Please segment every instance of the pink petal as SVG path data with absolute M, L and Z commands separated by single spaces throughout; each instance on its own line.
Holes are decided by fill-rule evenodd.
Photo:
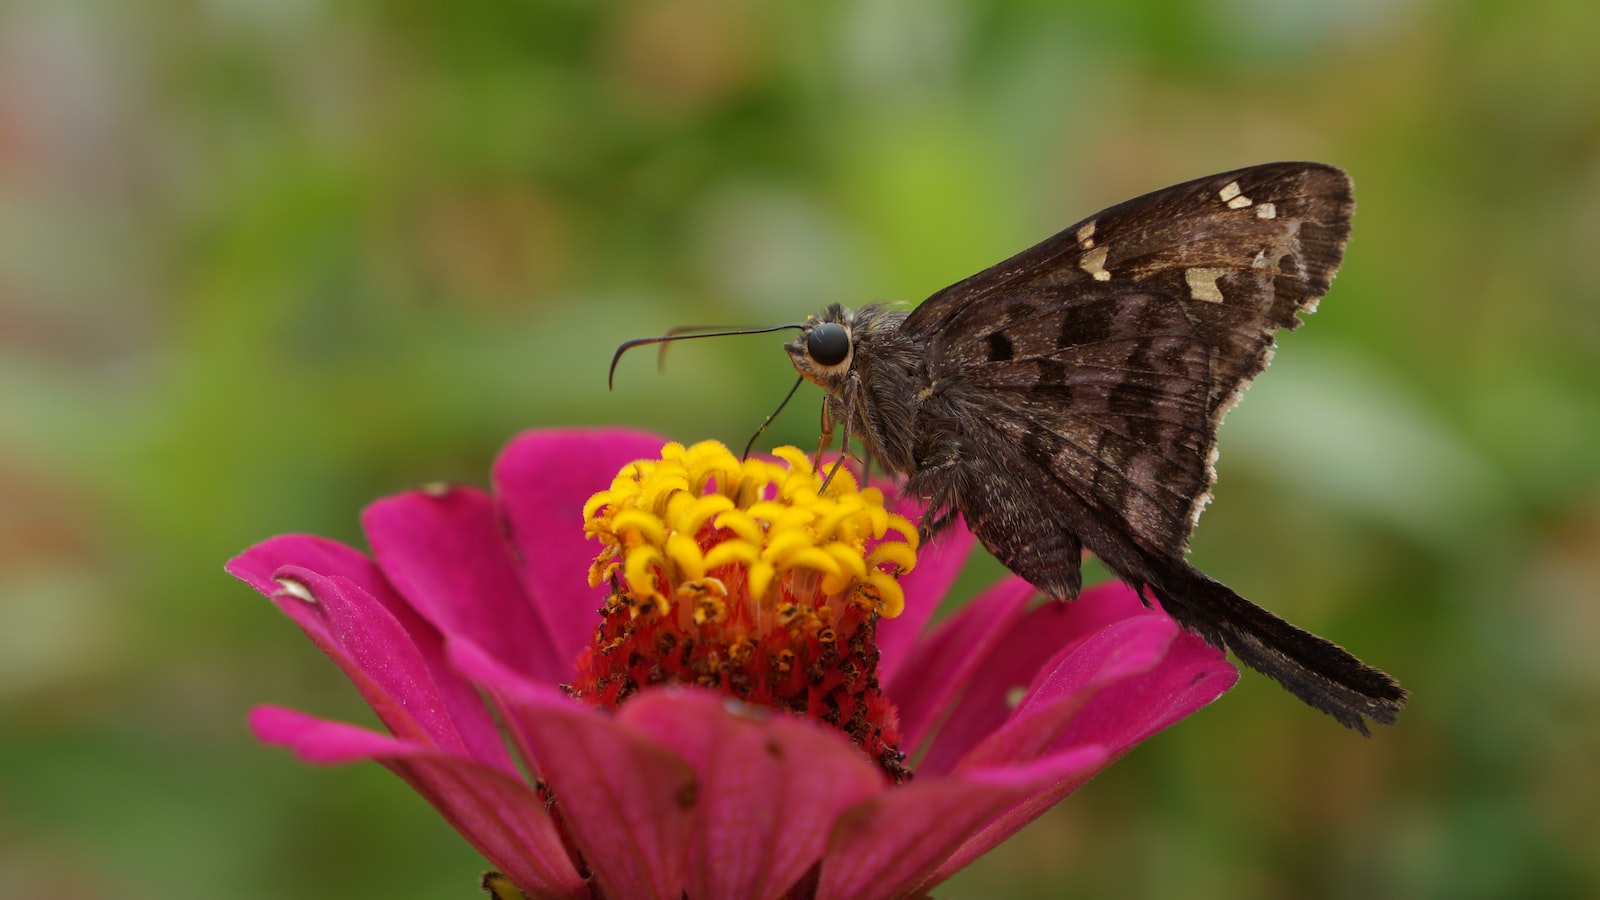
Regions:
M 951 707 L 954 697 L 969 684 L 977 668 L 988 659 L 1000 640 L 1024 613 L 1028 602 L 1039 592 L 1020 578 L 1008 577 L 995 584 L 978 598 L 941 622 L 928 637 L 918 643 L 888 685 L 887 692 L 895 704 L 901 720 L 902 748 L 913 753 Z
M 505 675 L 488 655 L 474 654 L 470 645 L 452 646 L 453 658 L 492 692 L 503 706 L 513 731 L 518 734 L 557 798 L 567 830 L 608 896 L 678 900 L 688 884 L 687 860 L 691 836 L 691 823 L 699 787 L 694 772 L 682 758 L 611 717 L 538 683 L 494 679 Z
M 836 818 L 845 808 L 887 789 L 882 773 L 842 735 L 809 722 L 697 689 L 648 689 L 624 705 L 618 719 L 683 757 L 699 779 L 691 846 L 689 896 L 697 898 L 758 898 L 778 896 L 794 885 L 823 854 Z
M 380 718 L 397 735 L 426 741 L 451 751 L 467 752 L 464 744 L 415 644 L 391 613 L 355 583 L 341 577 L 330 577 L 293 565 L 280 566 L 270 577 L 260 577 L 275 548 L 259 545 L 229 565 L 236 573 L 266 594 L 349 677 Z
M 915 780 L 855 806 L 839 821 L 822 868 L 818 898 L 879 898 L 908 896 L 913 890 L 932 885 L 939 864 L 987 821 L 1025 797 L 1063 780 L 1076 780 L 1104 765 L 1106 755 L 1102 748 L 1086 747 L 1030 764 L 969 773 L 956 777 Z
M 284 565 L 298 565 L 323 575 L 346 578 L 374 598 L 401 626 L 425 662 L 426 670 L 441 694 L 449 718 L 475 758 L 513 772 L 497 725 L 492 721 L 476 689 L 445 662 L 442 642 L 436 629 L 419 617 L 393 590 L 369 558 L 344 544 L 318 537 L 291 535 L 276 537 L 251 548 L 228 564 L 228 570 L 273 599 L 295 619 L 301 621 L 299 601 L 281 591 L 282 586 L 271 577 Z
M 1105 745 L 1118 757 L 1142 741 L 1216 700 L 1236 683 L 1240 674 L 1222 652 L 1190 632 L 1180 630 L 1157 666 L 1102 688 L 1077 714 L 1055 744 L 1092 742 Z
M 550 698 L 551 702 L 566 703 L 575 702 L 558 687 L 541 680 L 531 680 L 507 666 L 466 638 L 457 636 L 448 642 L 446 650 L 451 664 L 473 681 L 490 700 L 516 749 L 532 776 L 538 777 L 543 773 L 530 744 L 521 713 L 512 704 L 512 698 L 530 693 Z
M 609 486 L 624 464 L 642 458 L 658 458 L 664 439 L 647 433 L 619 428 L 524 432 L 507 445 L 496 462 L 493 474 L 497 503 L 510 531 L 525 589 L 544 622 L 557 658 L 573 661 L 590 639 L 604 597 L 587 587 L 588 568 L 601 547 L 583 537 L 582 506 L 595 493 Z
M 435 493 L 416 491 L 380 500 L 366 508 L 362 522 L 378 563 L 400 594 L 443 634 L 468 638 L 529 678 L 555 683 L 572 677 L 573 658 L 558 656 L 523 586 L 489 497 L 478 490 L 458 487 Z
M 906 662 L 912 647 L 954 582 L 975 545 L 975 538 L 959 519 L 925 546 L 919 547 L 916 567 L 900 579 L 906 599 L 906 609 L 898 618 L 880 621 L 878 632 L 881 677 L 885 684 L 895 677 Z M 890 505 L 891 510 L 907 517 L 915 523 L 920 521 L 923 504 L 897 496 Z
M 610 896 L 673 899 L 680 897 L 688 880 L 686 868 L 691 821 L 697 794 L 696 777 L 683 760 L 593 711 L 575 707 L 563 711 L 545 710 L 534 719 L 528 729 L 547 778 L 565 814 L 569 832 Z
M 390 737 L 349 725 L 317 719 L 291 710 L 259 706 L 250 716 L 251 725 L 261 741 L 291 748 L 303 762 L 333 764 L 370 759 L 379 762 L 401 777 L 497 868 L 531 896 L 587 898 L 590 892 L 563 848 L 558 831 L 543 803 L 525 783 L 496 769 L 414 742 Z
M 1091 587 L 1070 603 L 1047 601 L 1027 612 L 990 646 L 996 648 L 973 669 L 959 696 L 945 710 L 944 720 L 917 767 L 918 772 L 933 774 L 950 771 L 960 758 L 1009 719 L 1014 713 L 1018 693 L 1028 689 L 1049 663 L 1107 625 L 1131 616 L 1153 615 L 1124 584 L 1112 583 Z
M 1084 745 L 1103 746 L 1107 752 L 1106 766 L 1144 740 L 1216 699 L 1237 681 L 1238 672 L 1220 652 L 1189 632 L 1179 632 L 1169 643 L 1163 659 L 1148 671 L 1133 674 L 1102 687 L 1084 702 L 1050 743 L 1052 753 L 1072 752 L 1068 748 Z M 1097 769 L 1033 795 L 989 823 L 940 866 L 941 878 L 946 878 L 1009 837 L 1066 796 L 1095 773 Z M 1023 728 L 1048 732 L 1047 716 L 1035 715 Z M 1070 700 L 1058 699 L 1054 705 L 1060 708 L 1077 705 Z M 1091 641 L 1085 641 L 1082 647 L 1092 655 Z M 1129 626 L 1140 620 L 1132 619 L 1118 625 Z
M 1139 616 L 1116 622 L 1061 655 L 1045 677 L 1026 695 L 1010 720 L 962 758 L 958 768 L 1018 763 L 1034 758 L 1063 735 L 1089 699 L 1105 687 L 1157 667 L 1181 629 L 1165 616 Z

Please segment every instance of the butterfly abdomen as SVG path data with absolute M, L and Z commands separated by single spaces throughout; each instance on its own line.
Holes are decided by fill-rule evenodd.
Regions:
M 1246 665 L 1273 678 L 1302 701 L 1332 716 L 1343 725 L 1368 734 L 1367 719 L 1383 724 L 1394 724 L 1408 694 L 1392 677 L 1364 663 L 1334 643 L 1303 630 L 1257 606 L 1180 559 L 1149 558 L 1145 561 L 1151 588 L 1166 611 L 1182 625 L 1218 647 L 1230 650 Z

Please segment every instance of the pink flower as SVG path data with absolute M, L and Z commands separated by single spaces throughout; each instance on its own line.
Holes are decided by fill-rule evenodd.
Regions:
M 663 441 L 646 433 L 606 430 L 529 432 L 512 441 L 495 464 L 493 496 L 468 487 L 413 491 L 373 503 L 362 518 L 373 556 L 315 536 L 270 538 L 230 562 L 227 570 L 272 599 L 349 676 L 391 733 L 384 734 L 275 707 L 256 708 L 249 720 L 259 738 L 321 765 L 373 759 L 401 776 L 528 897 L 618 898 L 897 897 L 923 893 L 1012 834 L 1141 741 L 1215 699 L 1238 678 L 1224 657 L 1120 585 L 1092 588 L 1073 604 L 1040 603 L 1029 585 L 1010 576 L 934 627 L 925 627 L 974 542 L 959 525 L 911 562 L 878 547 L 893 537 L 877 527 L 864 546 L 866 569 L 834 547 L 856 576 L 773 569 L 726 567 L 702 547 L 721 579 L 696 570 L 694 544 L 675 543 L 665 555 L 637 549 L 638 534 L 619 526 L 602 555 L 584 533 L 608 507 L 595 494 L 632 460 L 658 458 Z M 794 625 L 791 601 L 784 622 L 793 646 L 768 646 L 771 622 L 750 647 L 735 642 L 692 684 L 659 684 L 647 677 L 649 648 L 680 641 L 629 629 L 629 623 L 733 621 L 729 605 L 747 594 L 792 597 L 817 595 L 809 630 Z M 735 664 L 747 657 L 758 674 L 793 658 L 810 674 L 834 657 L 851 660 L 853 682 L 830 693 L 788 696 L 748 690 Z M 835 652 L 845 642 L 879 658 L 876 672 L 863 671 L 863 657 Z M 844 702 L 856 732 L 823 723 Z M 615 710 L 595 690 L 622 678 Z M 915 506 L 890 497 L 891 511 L 914 517 Z M 594 668 L 607 653 L 633 667 Z M 663 591 L 635 590 L 644 574 Z M 647 574 L 682 569 L 677 582 Z

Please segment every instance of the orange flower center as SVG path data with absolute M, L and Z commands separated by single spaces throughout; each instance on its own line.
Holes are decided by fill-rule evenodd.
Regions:
M 841 468 L 826 485 L 802 451 L 788 446 L 775 451 L 780 461 L 740 460 L 716 441 L 692 445 L 666 444 L 659 459 L 633 462 L 585 505 L 585 531 L 604 545 L 590 572 L 590 584 L 611 586 L 593 642 L 580 657 L 573 695 L 595 705 L 615 707 L 641 688 L 658 684 L 690 684 L 719 690 L 746 702 L 798 713 L 841 729 L 897 781 L 910 777 L 898 747 L 897 713 L 878 685 L 875 633 L 879 618 L 899 616 L 905 602 L 896 577 L 915 566 L 916 529 L 906 518 L 886 511 L 880 490 L 859 488 L 851 474 Z

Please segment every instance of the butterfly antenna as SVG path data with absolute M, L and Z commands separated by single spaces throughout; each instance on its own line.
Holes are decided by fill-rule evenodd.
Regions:
M 689 326 L 677 326 L 670 329 L 661 336 L 666 340 L 660 341 L 658 353 L 658 372 L 665 371 L 667 353 L 672 341 L 685 337 L 694 336 L 714 336 L 714 333 L 737 334 L 746 333 L 733 326 L 714 326 L 693 325 Z
M 710 330 L 700 331 L 705 326 L 687 326 L 674 329 L 663 335 L 626 341 L 619 345 L 613 356 L 608 373 L 608 390 L 614 388 L 614 374 L 619 361 L 627 351 L 636 347 L 657 344 L 664 345 L 671 342 L 688 339 L 763 334 L 792 329 L 804 329 L 803 324 L 787 324 L 761 328 L 714 331 Z M 664 347 L 662 360 L 664 364 Z
M 803 377 L 797 380 L 774 411 L 768 415 L 748 441 L 742 453 L 741 460 L 748 459 L 754 445 L 775 419 L 779 415 L 796 393 L 804 380 Z

